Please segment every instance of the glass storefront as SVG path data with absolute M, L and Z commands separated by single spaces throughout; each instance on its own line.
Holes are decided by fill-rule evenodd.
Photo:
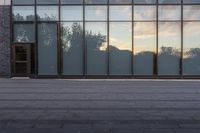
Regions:
M 25 45 L 30 43 L 31 67 L 31 74 L 39 76 L 101 76 L 108 76 L 157 77 L 172 77 L 195 76 L 200 76 L 200 0 L 12 0 L 12 9 L 13 45 L 21 44 Z

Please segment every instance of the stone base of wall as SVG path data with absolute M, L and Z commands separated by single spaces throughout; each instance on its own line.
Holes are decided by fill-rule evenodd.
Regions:
M 11 74 L 11 62 L 10 64 L 11 59 L 10 52 L 11 52 L 10 45 L 11 47 L 10 31 L 11 33 L 10 28 L 10 6 L 0 6 L 0 77 L 9 77 Z

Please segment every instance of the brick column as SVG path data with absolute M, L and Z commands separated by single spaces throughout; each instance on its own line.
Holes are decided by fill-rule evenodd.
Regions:
M 9 77 L 11 74 L 10 68 L 11 66 L 10 62 L 11 58 L 10 54 L 11 50 L 10 48 L 11 44 L 10 33 L 11 32 L 10 29 L 10 6 L 6 5 L 7 6 L 0 5 L 0 77 Z

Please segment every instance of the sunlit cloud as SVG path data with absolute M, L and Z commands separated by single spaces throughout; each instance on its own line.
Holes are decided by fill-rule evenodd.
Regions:
M 185 20 L 200 20 L 200 6 L 198 5 L 193 5 L 187 6 L 185 5 L 183 9 L 185 10 L 183 10 L 184 14 L 183 12 L 184 16 L 183 15 L 184 19 Z
M 134 20 L 156 20 L 156 6 L 134 6 Z
M 159 6 L 158 10 L 159 8 L 159 20 L 180 20 L 181 18 L 181 6 L 173 6 L 175 5 L 171 6 L 165 6 L 167 5 L 163 6 Z

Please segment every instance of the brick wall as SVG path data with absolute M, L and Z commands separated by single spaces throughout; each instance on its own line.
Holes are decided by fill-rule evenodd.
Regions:
M 10 44 L 11 46 L 10 35 L 10 6 L 4 6 L 0 5 L 0 77 L 6 77 L 10 76 L 10 65 L 11 67 L 10 60 L 11 60 L 10 55 Z

